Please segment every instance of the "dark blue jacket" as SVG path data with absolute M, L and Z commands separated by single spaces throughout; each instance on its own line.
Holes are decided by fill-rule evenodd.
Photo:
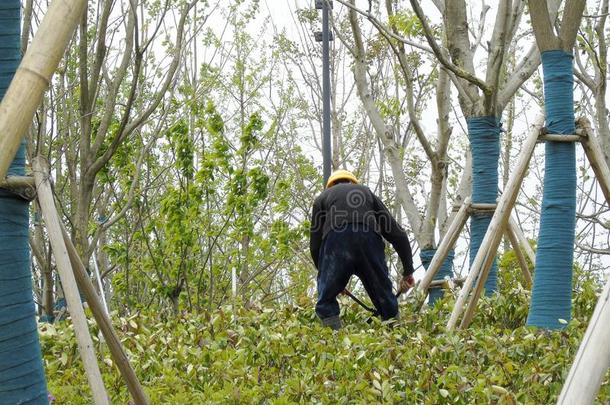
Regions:
M 366 186 L 350 183 L 339 183 L 323 191 L 316 199 L 313 205 L 310 234 L 310 252 L 317 268 L 318 266 L 320 248 L 325 237 L 330 230 L 339 230 L 349 224 L 359 224 L 365 229 L 372 229 L 393 245 L 399 256 L 403 266 L 403 275 L 411 275 L 414 271 L 412 257 L 412 252 L 407 234 L 392 216 L 381 200 Z

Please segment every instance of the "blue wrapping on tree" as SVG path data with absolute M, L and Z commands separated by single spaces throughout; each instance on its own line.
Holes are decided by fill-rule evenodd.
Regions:
M 0 189 L 0 404 L 48 404 L 47 391 L 38 336 L 30 270 L 29 233 L 29 203 L 6 191 Z M 2 0 L 0 4 L 0 98 L 4 96 L 20 60 L 20 0 Z M 10 175 L 25 175 L 25 145 L 23 142 L 8 172 Z
M 532 300 L 527 324 L 549 329 L 559 329 L 565 326 L 558 319 L 571 320 L 572 273 L 575 227 L 576 197 L 576 160 L 574 143 L 554 142 L 545 142 L 545 174 L 540 227 L 532 294 Z M 546 128 L 550 134 L 574 134 L 575 128 L 573 94 L 573 76 L 572 55 L 560 50 L 542 52 L 546 121 Z
M 490 116 L 488 117 L 474 117 L 467 119 L 468 131 L 472 156 L 472 203 L 482 203 L 495 204 L 498 193 L 498 164 L 500 152 L 499 136 L 501 131 L 500 120 L 496 117 Z M 491 221 L 492 213 L 476 213 L 471 216 L 470 229 L 471 233 L 470 256 L 470 261 L 472 265 Z M 487 295 L 492 295 L 497 289 L 497 265 L 495 257 L 484 287 Z
M 454 252 L 452 249 L 448 254 L 434 278 L 432 280 L 443 280 L 444 278 L 453 276 L 453 266 Z M 423 266 L 427 270 L 437 250 L 435 249 L 429 249 L 420 251 L 420 258 Z M 444 294 L 444 290 L 441 288 L 430 288 L 428 292 L 429 294 L 429 299 L 428 303 L 431 305 L 435 304 L 437 300 L 443 298 Z

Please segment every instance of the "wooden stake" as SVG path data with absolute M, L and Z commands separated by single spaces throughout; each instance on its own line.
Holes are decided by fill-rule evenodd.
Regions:
M 429 288 L 435 288 L 452 289 L 455 285 L 459 286 L 463 285 L 464 279 L 459 278 L 457 279 L 451 279 L 433 280 L 430 284 Z
M 432 281 L 434 277 L 441 267 L 447 256 L 457 240 L 461 231 L 465 224 L 468 218 L 468 212 L 470 208 L 470 196 L 464 200 L 464 201 L 451 224 L 444 237 L 441 241 L 433 258 L 423 278 L 420 282 L 417 288 L 417 292 L 422 294 L 425 297 Z
M 539 137 L 539 141 L 565 142 L 578 142 L 582 140 L 582 137 L 579 135 L 572 135 L 550 134 L 545 134 L 547 135 L 542 135 Z
M 447 325 L 447 330 L 453 330 L 469 296 L 474 283 L 478 279 L 478 284 L 464 319 L 462 326 L 466 327 L 469 323 L 488 274 L 504 230 L 520 189 L 521 184 L 526 173 L 545 117 L 540 113 L 536 118 L 525 143 L 520 153 L 520 158 L 512 175 L 502 195 L 499 200 L 497 209 L 492 217 L 490 224 L 478 251 L 464 285 L 459 294 L 458 298 Z
M 520 266 L 524 279 L 526 288 L 530 289 L 532 285 L 532 279 L 527 262 L 519 243 L 518 239 L 511 226 L 510 225 L 506 227 L 506 234 L 512 246 Z
M 28 200 L 32 200 L 35 198 L 36 194 L 35 186 L 33 177 L 23 176 L 10 176 L 1 181 L 0 182 L 0 188 L 8 190 L 15 194 L 19 195 Z
M 112 357 L 122 375 L 133 398 L 138 405 L 148 405 L 149 401 L 133 369 L 108 316 L 99 298 L 74 245 L 64 227 L 62 225 L 62 233 L 67 249 L 77 283 L 84 294 L 95 318 L 110 350 Z
M 56 211 L 52 192 L 48 177 L 48 165 L 40 156 L 33 161 L 35 179 L 38 185 L 38 197 L 41 209 L 47 228 L 57 267 L 62 284 L 66 300 L 71 316 L 80 353 L 93 395 L 95 405 L 107 405 L 109 402 L 96 358 L 91 337 L 88 329 L 86 317 L 83 309 L 78 288 L 71 267 L 71 263 L 63 237 L 59 219 Z
M 600 145 L 596 137 L 589 121 L 584 118 L 579 119 L 578 124 L 584 128 L 587 136 L 583 137 L 581 142 L 588 159 L 590 163 L 607 202 L 610 202 L 610 172 Z
M 478 212 L 492 212 L 496 210 L 497 208 L 497 204 L 485 203 L 472 203 L 470 207 L 470 211 L 471 213 Z
M 610 323 L 610 279 L 600 296 L 574 361 L 560 395 L 557 404 L 565 405 L 578 404 L 590 404 L 594 403 L 601 384 L 610 366 Z
M 34 187 L 35 185 L 34 178 L 29 176 L 10 176 L 1 181 L 0 182 L 0 188 L 6 188 L 8 189 L 24 187 Z
M 28 49 L 0 105 L 0 179 L 4 179 L 18 149 L 22 138 L 26 133 L 31 123 L 33 116 L 48 85 L 52 76 L 60 61 L 76 27 L 82 16 L 87 4 L 87 0 L 54 0 L 50 5 L 31 44 Z
M 529 242 L 523 233 L 521 229 L 512 215 L 509 219 L 509 226 L 516 237 L 521 247 L 525 252 L 525 253 L 534 267 L 535 267 L 536 256 Z
M 576 403 L 593 403 L 600 388 L 602 382 L 610 366 L 610 346 L 608 342 L 610 338 L 610 280 L 608 280 L 598 301 L 584 336 L 558 400 L 557 404 L 566 405 Z M 610 172 L 601 147 L 588 119 L 580 118 L 577 123 L 585 130 L 585 135 L 581 141 L 584 150 L 590 163 L 607 202 L 610 203 Z

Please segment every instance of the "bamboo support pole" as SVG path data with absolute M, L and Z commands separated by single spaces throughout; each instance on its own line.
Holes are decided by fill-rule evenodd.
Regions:
M 529 242 L 523 233 L 521 229 L 516 221 L 512 215 L 509 219 L 509 226 L 512 230 L 516 237 L 521 247 L 524 251 L 526 255 L 530 260 L 531 264 L 535 266 L 535 260 L 536 262 L 535 254 Z
M 129 391 L 137 405 L 147 405 L 150 403 L 135 373 L 107 314 L 99 298 L 74 245 L 64 227 L 62 225 L 62 234 L 65 242 L 76 280 L 88 303 L 99 327 L 105 339 L 113 359 L 125 381 Z
M 478 300 L 482 293 L 486 281 L 500 242 L 504 233 L 506 223 L 502 223 L 502 214 L 494 224 L 493 219 L 487 231 L 486 235 L 490 235 L 486 244 L 482 243 L 479 252 L 485 247 L 485 249 L 480 260 L 475 259 L 475 263 L 470 272 L 476 272 L 480 277 L 474 281 L 474 291 L 470 298 L 468 304 L 465 308 L 464 316 L 460 325 L 461 330 L 467 328 L 472 321 Z
M 10 176 L 1 181 L 0 182 L 0 188 L 8 190 L 25 198 L 28 200 L 33 200 L 36 195 L 35 185 L 33 177 L 23 176 Z
M 505 232 L 512 246 L 516 256 L 524 278 L 525 282 L 526 288 L 530 289 L 532 285 L 532 279 L 528 264 L 526 259 L 520 246 L 520 244 L 516 235 L 510 224 L 506 228 Z
M 580 401 L 584 403 L 593 403 L 598 392 L 602 381 L 610 365 L 610 347 L 607 343 L 610 339 L 610 279 L 606 285 L 599 299 L 565 384 L 558 400 L 558 404 L 570 404 Z M 582 145 L 607 202 L 610 204 L 610 172 L 602 149 L 588 119 L 581 118 L 578 123 L 586 133 L 581 141 Z
M 430 288 L 438 288 L 449 289 L 449 284 L 448 280 L 444 279 L 440 279 L 442 280 L 433 280 L 430 284 Z
M 550 134 L 547 134 L 539 136 L 539 141 L 566 142 L 580 142 L 583 138 L 579 135 L 570 135 Z
M 583 137 L 582 142 L 583 147 L 589 161 L 607 202 L 610 204 L 610 170 L 606 162 L 601 146 L 594 133 L 590 123 L 587 119 L 581 118 L 578 122 L 586 132 L 586 136 Z
M 27 176 L 10 176 L 1 181 L 0 182 L 0 188 L 5 188 L 9 189 L 25 187 L 35 187 L 35 182 L 33 177 Z
M 42 213 L 45 221 L 56 263 L 73 324 L 81 358 L 91 387 L 94 403 L 98 405 L 110 404 L 108 398 L 101 375 L 94 350 L 79 292 L 74 275 L 71 269 L 71 264 L 67 249 L 64 242 L 59 218 L 55 209 L 55 205 L 51 188 L 48 178 L 48 166 L 40 156 L 33 160 L 34 174 L 38 187 L 38 197 Z
M 92 255 L 92 260 L 94 265 L 96 282 L 97 282 L 99 293 L 104 310 L 105 314 L 107 315 L 109 314 L 109 310 L 106 298 L 103 284 L 102 279 L 97 262 L 96 256 L 94 251 Z M 67 233 L 63 227 L 62 228 L 64 231 L 64 238 L 66 238 Z M 71 240 L 68 238 L 69 241 L 71 245 Z M 78 255 L 77 257 L 82 264 Z M 68 242 L 65 243 L 68 245 Z M 74 268 L 74 262 L 73 265 Z M 84 270 L 84 265 L 83 268 Z
M 601 384 L 610 366 L 610 323 L 610 280 L 608 280 L 595 308 L 588 326 L 569 373 L 557 402 L 562 405 L 581 404 L 590 404 L 594 403 Z
M 537 134 L 535 128 L 530 134 L 524 146 L 521 157 L 513 174 L 502 195 L 498 204 L 498 209 L 492 218 L 491 222 L 476 258 L 475 259 L 475 266 L 481 250 L 485 249 L 482 255 L 481 263 L 475 271 L 479 276 L 473 293 L 467 306 L 461 323 L 460 328 L 467 328 L 473 319 L 475 309 L 482 292 L 489 273 L 490 268 L 504 231 L 507 227 L 510 216 L 524 177 L 527 171 L 528 166 L 536 145 L 535 135 Z M 490 252 L 494 252 L 493 256 Z
M 434 280 L 430 283 L 429 288 L 438 288 L 451 289 L 453 284 L 454 287 L 455 285 L 459 286 L 463 285 L 464 279 L 459 278 L 457 279 L 450 279 Z
M 468 218 L 468 213 L 471 203 L 470 196 L 464 200 L 464 201 L 441 242 L 437 249 L 436 253 L 431 261 L 423 278 L 417 288 L 417 292 L 426 295 L 434 277 L 441 267 L 451 249 L 457 240 L 461 231 L 465 224 Z
M 87 4 L 87 0 L 54 0 L 51 4 L 22 60 L 0 105 L 0 179 L 5 178 L 9 167 L 19 147 L 22 138 L 29 128 L 31 121 L 54 72 L 60 61 L 76 27 L 82 16 Z
M 490 224 L 478 251 L 465 282 L 461 290 L 447 325 L 448 330 L 454 329 L 461 314 L 475 282 L 478 278 L 478 284 L 464 319 L 463 327 L 467 326 L 470 320 L 465 317 L 471 318 L 478 298 L 481 292 L 493 261 L 506 224 L 517 197 L 519 190 L 528 168 L 530 160 L 536 145 L 540 130 L 545 117 L 540 113 L 536 118 L 528 136 L 522 148 L 519 160 L 503 193 L 499 200 L 497 209 L 492 217 Z
M 492 212 L 496 210 L 497 208 L 497 204 L 485 203 L 472 203 L 470 208 L 470 212 Z

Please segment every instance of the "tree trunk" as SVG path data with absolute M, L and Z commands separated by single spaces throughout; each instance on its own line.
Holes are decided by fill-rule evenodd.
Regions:
M 29 244 L 29 203 L 5 189 L 0 189 L 0 318 L 2 322 L 0 329 L 0 364 L 0 403 L 6 404 L 29 403 L 44 403 L 48 398 L 36 321 L 36 313 L 33 299 Z M 20 15 L 21 5 L 19 0 L 5 0 L 0 3 L 0 24 L 3 28 L 0 41 L 7 48 L 0 57 L 0 70 L 10 74 L 0 77 L 0 98 L 4 97 L 20 58 Z M 11 141 L 17 140 L 17 151 L 0 157 L 0 159 L 7 159 L 5 168 L 0 177 L 4 178 L 5 174 L 20 176 L 25 175 L 25 143 L 20 141 L 26 128 L 12 135 Z M 15 117 L 4 117 L 6 123 L 12 125 Z M 29 126 L 29 118 L 23 117 L 24 122 L 22 128 Z M 3 143 L 0 154 L 6 151 Z
M 532 292 L 532 300 L 526 324 L 549 329 L 562 329 L 571 318 L 572 278 L 576 205 L 576 159 L 574 143 L 547 141 L 545 145 L 545 172 L 538 247 L 536 254 L 536 267 Z M 575 134 L 573 90 L 573 68 L 571 50 L 576 37 L 576 33 L 584 8 L 584 0 L 568 0 L 565 7 L 560 37 L 555 36 L 547 8 L 546 2 L 529 1 L 532 24 L 538 45 L 541 50 L 544 76 L 544 92 L 547 129 L 550 134 Z

